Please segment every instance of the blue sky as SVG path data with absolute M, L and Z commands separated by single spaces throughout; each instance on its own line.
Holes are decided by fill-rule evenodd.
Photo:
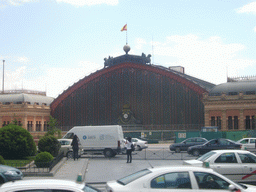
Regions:
M 0 0 L 0 87 L 2 87 L 2 60 L 5 60 L 5 90 L 16 89 L 24 89 L 46 91 L 48 96 L 56 97 L 80 79 L 104 67 L 104 58 L 110 56 L 116 57 L 124 54 L 123 47 L 126 42 L 126 32 L 120 32 L 121 28 L 127 23 L 127 31 L 128 43 L 131 48 L 130 54 L 140 55 L 143 53 L 152 55 L 151 61 L 155 64 L 167 67 L 172 66 L 184 66 L 186 74 L 196 77 L 215 84 L 225 83 L 227 75 L 231 77 L 242 76 L 256 76 L 256 1 L 250 0 L 114 0 Z

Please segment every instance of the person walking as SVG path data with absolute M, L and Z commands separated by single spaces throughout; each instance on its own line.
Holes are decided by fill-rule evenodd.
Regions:
M 125 144 L 126 148 L 127 156 L 127 163 L 131 163 L 132 161 L 132 147 L 133 143 L 131 141 L 131 137 L 128 137 Z
M 77 135 L 74 135 L 71 145 L 73 150 L 73 156 L 74 160 L 77 159 L 78 161 L 78 152 L 79 148 L 78 139 Z

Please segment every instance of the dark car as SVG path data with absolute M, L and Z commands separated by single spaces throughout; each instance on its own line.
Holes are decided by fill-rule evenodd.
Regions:
M 208 140 L 204 138 L 198 137 L 192 137 L 194 138 L 189 138 L 179 143 L 177 143 L 170 145 L 169 149 L 171 150 L 169 151 L 174 151 L 178 153 L 181 151 L 187 151 L 188 147 L 196 145 L 200 145 L 206 143 Z
M 23 174 L 19 169 L 12 167 L 4 165 L 0 165 L 0 184 L 2 184 L 9 181 L 19 180 L 23 179 Z
M 225 149 L 241 149 L 242 145 L 231 140 L 227 139 L 220 138 L 218 139 L 213 139 L 209 141 L 202 145 L 197 145 L 189 147 L 187 151 L 189 155 L 190 154 L 196 156 L 206 153 L 212 150 Z

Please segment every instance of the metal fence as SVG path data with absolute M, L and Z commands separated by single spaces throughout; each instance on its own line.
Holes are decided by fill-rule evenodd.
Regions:
M 22 171 L 24 175 L 33 174 L 39 174 L 50 173 L 54 166 L 61 161 L 64 156 L 64 151 L 57 156 L 50 162 L 46 165 L 45 163 L 42 163 L 41 166 L 39 162 L 37 167 L 34 161 L 26 165 L 17 163 L 9 164 L 7 165 L 14 167 L 15 167 Z

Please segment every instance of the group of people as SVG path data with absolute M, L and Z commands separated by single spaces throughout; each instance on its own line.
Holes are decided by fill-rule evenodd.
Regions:
M 73 157 L 75 161 L 77 159 L 78 161 L 79 154 L 78 156 L 79 144 L 79 139 L 76 134 L 75 136 L 74 134 L 73 139 L 71 144 L 73 151 Z M 132 146 L 133 144 L 131 140 L 131 137 L 128 137 L 125 143 L 125 145 L 127 153 L 127 163 L 131 163 L 132 161 L 132 150 L 133 152 Z

